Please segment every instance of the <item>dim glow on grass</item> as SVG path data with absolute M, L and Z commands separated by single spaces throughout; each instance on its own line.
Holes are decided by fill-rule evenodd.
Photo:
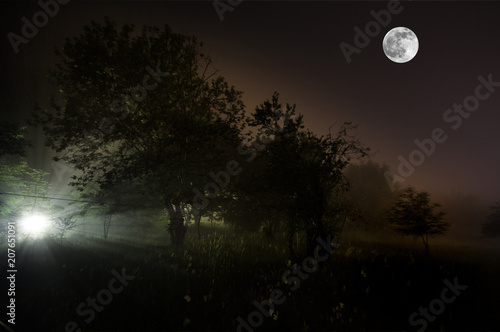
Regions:
M 50 223 L 49 219 L 45 216 L 40 214 L 27 214 L 22 217 L 20 221 L 20 226 L 23 233 L 36 236 L 44 233 L 49 227 Z

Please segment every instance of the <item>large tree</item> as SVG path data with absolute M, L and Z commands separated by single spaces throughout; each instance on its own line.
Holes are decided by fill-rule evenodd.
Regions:
M 156 192 L 169 215 L 171 240 L 174 245 L 182 244 L 186 230 L 181 212 L 183 204 L 190 204 L 193 196 L 193 188 L 203 182 L 208 172 L 218 167 L 227 159 L 224 154 L 228 146 L 236 148 L 240 140 L 240 132 L 244 125 L 244 106 L 241 100 L 241 93 L 227 83 L 212 67 L 210 58 L 201 51 L 202 44 L 194 38 L 175 33 L 166 25 L 162 30 L 155 27 L 144 27 L 140 33 L 135 33 L 133 25 L 125 24 L 119 31 L 113 22 L 106 20 L 103 25 L 93 22 L 78 36 L 66 40 L 62 49 L 57 52 L 63 60 L 51 74 L 52 81 L 60 90 L 60 95 L 52 99 L 49 109 L 38 107 L 34 113 L 34 123 L 42 125 L 47 138 L 47 145 L 57 151 L 58 157 L 78 170 L 71 184 L 81 190 L 92 183 L 105 191 L 123 182 L 140 179 L 150 182 L 150 188 Z
M 317 244 L 315 239 L 319 236 L 324 238 L 333 230 L 332 223 L 337 220 L 341 209 L 340 205 L 334 206 L 332 199 L 337 201 L 347 188 L 343 171 L 353 159 L 366 156 L 369 150 L 362 145 L 350 132 L 355 127 L 347 123 L 341 126 L 337 133 L 331 131 L 325 136 L 318 136 L 304 126 L 303 115 L 295 115 L 295 105 L 282 106 L 279 101 L 279 96 L 276 92 L 272 98 L 259 106 L 252 115 L 251 126 L 257 128 L 258 136 L 263 142 L 261 156 L 265 161 L 263 165 L 264 169 L 256 175 L 256 180 L 262 185 L 251 193 L 253 197 L 259 197 L 253 203 L 253 208 L 265 212 L 268 233 L 278 220 L 283 220 L 288 233 L 290 253 L 295 256 L 292 243 L 293 237 L 297 232 L 304 232 L 306 236 L 306 252 L 310 252 Z
M 449 224 L 444 221 L 445 212 L 436 210 L 442 205 L 430 202 L 430 195 L 426 192 L 419 192 L 414 188 L 410 186 L 400 192 L 393 207 L 390 209 L 388 218 L 390 223 L 393 224 L 398 232 L 405 236 L 409 236 L 420 237 L 425 247 L 425 252 L 428 256 L 429 248 L 429 237 L 444 234 L 449 230 Z

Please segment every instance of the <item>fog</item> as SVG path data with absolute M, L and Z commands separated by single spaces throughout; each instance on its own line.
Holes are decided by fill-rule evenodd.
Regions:
M 0 323 L 7 331 L 417 331 L 496 330 L 500 324 L 498 315 L 500 228 L 500 167 L 498 109 L 500 104 L 497 35 L 500 4 L 492 2 L 447 4 L 431 2 L 172 1 L 120 2 L 44 0 L 37 2 L 2 2 L 2 56 L 0 142 L 0 246 L 7 256 L 2 266 L 5 316 Z M 384 50 L 382 40 L 393 27 L 409 27 L 419 39 L 418 53 L 406 63 L 398 63 L 394 55 L 410 52 L 406 33 L 394 34 Z

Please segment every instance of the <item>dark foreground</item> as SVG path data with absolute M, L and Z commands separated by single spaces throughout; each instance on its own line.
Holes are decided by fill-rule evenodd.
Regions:
M 277 331 L 414 331 L 426 327 L 426 331 L 498 331 L 500 327 L 499 309 L 500 279 L 499 257 L 494 251 L 474 250 L 457 246 L 453 250 L 438 246 L 429 259 L 423 257 L 421 248 L 362 241 L 346 241 L 312 272 L 294 270 L 284 243 L 278 240 L 272 246 L 257 234 L 230 235 L 219 231 L 204 235 L 201 241 L 190 235 L 184 248 L 176 252 L 165 246 L 150 244 L 135 244 L 119 241 L 88 240 L 76 242 L 70 239 L 61 244 L 55 241 L 37 241 L 17 247 L 16 316 L 15 331 L 105 331 L 238 331 Z M 4 278 L 2 289 L 8 288 Z M 268 301 L 273 296 L 274 304 Z

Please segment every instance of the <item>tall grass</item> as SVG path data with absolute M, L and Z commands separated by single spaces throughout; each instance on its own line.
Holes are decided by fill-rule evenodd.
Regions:
M 32 281 L 27 274 L 20 274 L 19 283 L 23 287 L 17 297 L 23 310 L 32 314 L 31 320 L 24 320 L 28 330 L 61 331 L 68 320 L 76 320 L 83 330 L 158 331 L 234 331 L 237 325 L 236 318 L 240 316 L 246 319 L 256 308 L 252 303 L 267 300 L 274 289 L 282 289 L 287 299 L 283 304 L 276 306 L 271 317 L 265 319 L 259 331 L 408 330 L 408 315 L 440 294 L 443 279 L 457 277 L 472 289 L 453 306 L 447 307 L 447 316 L 442 316 L 429 329 L 479 328 L 471 321 L 466 319 L 467 315 L 481 314 L 484 308 L 495 307 L 495 303 L 483 299 L 492 290 L 498 290 L 497 279 L 500 274 L 496 264 L 485 265 L 475 253 L 435 243 L 435 251 L 431 246 L 431 258 L 424 258 L 422 245 L 410 239 L 351 236 L 340 239 L 340 247 L 294 291 L 282 279 L 283 273 L 294 267 L 289 257 L 287 236 L 281 233 L 271 242 L 260 233 L 239 232 L 229 228 L 203 229 L 201 241 L 193 228 L 188 232 L 184 247 L 176 249 L 169 247 L 167 235 L 157 237 L 158 241 L 147 241 L 113 238 L 106 240 L 95 238 L 82 238 L 78 241 L 52 242 L 40 242 L 25 246 L 18 254 L 18 260 L 37 275 Z M 110 271 L 123 269 L 136 277 L 90 324 L 85 324 L 75 311 L 76 307 L 89 296 L 95 296 L 112 278 Z M 483 314 L 482 327 L 489 327 L 498 322 L 496 315 Z M 299 244 L 304 240 L 299 236 Z

